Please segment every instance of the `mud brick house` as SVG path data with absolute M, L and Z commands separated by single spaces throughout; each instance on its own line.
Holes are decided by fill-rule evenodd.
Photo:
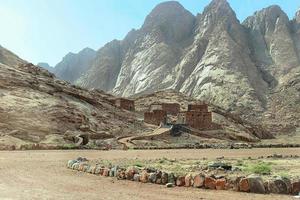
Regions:
M 150 105 L 150 112 L 154 110 L 163 110 L 167 112 L 167 114 L 173 115 L 177 115 L 180 111 L 180 105 L 177 103 L 162 103 L 160 104 L 154 104 Z
M 177 123 L 184 124 L 185 124 L 193 128 L 203 130 L 212 128 L 212 113 L 210 112 L 208 112 L 208 105 L 206 104 L 196 104 L 194 105 L 188 105 L 188 111 L 182 112 L 178 115 L 178 119 Z
M 144 122 L 155 125 L 159 126 L 162 122 L 163 123 L 165 124 L 167 121 L 167 112 L 163 110 L 152 110 L 154 111 L 149 111 L 144 113 Z
M 120 98 L 111 100 L 110 99 L 111 103 L 112 103 L 118 107 L 126 110 L 132 111 L 136 110 L 135 109 L 134 101 L 132 100 L 127 99 L 123 98 Z

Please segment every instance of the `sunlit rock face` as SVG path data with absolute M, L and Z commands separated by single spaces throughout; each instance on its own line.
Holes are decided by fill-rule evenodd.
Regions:
M 173 89 L 195 98 L 203 100 L 238 114 L 246 119 L 264 124 L 277 130 L 296 129 L 292 122 L 297 124 L 299 112 L 294 111 L 299 108 L 298 95 L 298 78 L 300 51 L 300 12 L 298 11 L 293 20 L 289 19 L 279 6 L 271 6 L 256 12 L 241 23 L 237 18 L 235 13 L 226 0 L 213 0 L 200 15 L 194 16 L 177 2 L 171 1 L 157 5 L 146 18 L 140 29 L 130 31 L 122 41 L 114 40 L 100 49 L 87 70 L 74 83 L 87 88 L 97 88 L 121 96 L 129 96 L 144 93 L 150 93 L 160 90 Z M 277 116 L 286 116 L 285 120 L 281 122 Z M 276 116 L 269 114 L 274 111 Z M 285 98 L 286 94 L 290 98 Z

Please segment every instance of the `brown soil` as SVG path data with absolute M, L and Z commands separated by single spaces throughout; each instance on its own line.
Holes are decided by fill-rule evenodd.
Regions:
M 248 199 L 275 200 L 294 199 L 290 196 L 270 195 L 261 195 L 242 193 L 227 191 L 213 191 L 190 188 L 173 188 L 169 189 L 164 186 L 149 184 L 144 184 L 127 181 L 119 181 L 112 178 L 107 178 L 74 171 L 66 168 L 66 164 L 67 160 L 82 156 L 92 159 L 112 159 L 129 158 L 150 159 L 166 157 L 171 158 L 214 158 L 218 156 L 223 156 L 233 158 L 241 158 L 251 156 L 255 157 L 264 155 L 265 156 L 275 153 L 279 153 L 285 155 L 296 154 L 300 155 L 299 149 L 290 149 L 257 149 L 235 150 L 167 150 L 149 151 L 145 150 L 139 151 L 42 151 L 26 151 L 0 152 L 0 199 L 70 199 L 74 200 L 89 199 L 89 200 L 96 199 L 122 199 L 127 200 L 141 199 L 145 200 L 149 199 L 153 200 L 162 199 L 166 200 L 187 199 Z

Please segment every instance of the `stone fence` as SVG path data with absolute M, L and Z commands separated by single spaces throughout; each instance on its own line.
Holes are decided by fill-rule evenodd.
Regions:
M 166 187 L 189 187 L 216 190 L 229 190 L 241 192 L 257 193 L 262 194 L 267 194 L 271 193 L 275 194 L 298 195 L 300 191 L 300 180 L 290 180 L 286 178 L 280 178 L 280 177 L 265 181 L 260 176 L 254 175 L 246 176 L 242 176 L 234 178 L 228 178 L 223 176 L 207 175 L 202 173 L 195 175 L 187 174 L 183 176 L 179 175 L 177 176 L 173 173 L 165 172 L 151 168 L 147 168 L 141 169 L 137 167 L 133 166 L 126 168 L 127 169 L 117 166 L 111 167 L 95 165 L 95 166 L 90 165 L 87 159 L 83 158 L 79 158 L 75 160 L 68 160 L 67 167 L 71 169 L 106 177 L 115 177 L 119 180 L 127 180 L 139 182 L 166 185 Z

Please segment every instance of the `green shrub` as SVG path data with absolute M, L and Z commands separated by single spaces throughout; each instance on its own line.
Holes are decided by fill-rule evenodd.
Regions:
M 253 164 L 251 164 L 246 167 L 245 168 L 246 171 L 252 173 L 263 175 L 267 175 L 271 173 L 271 167 L 270 163 L 260 162 L 259 163 Z

